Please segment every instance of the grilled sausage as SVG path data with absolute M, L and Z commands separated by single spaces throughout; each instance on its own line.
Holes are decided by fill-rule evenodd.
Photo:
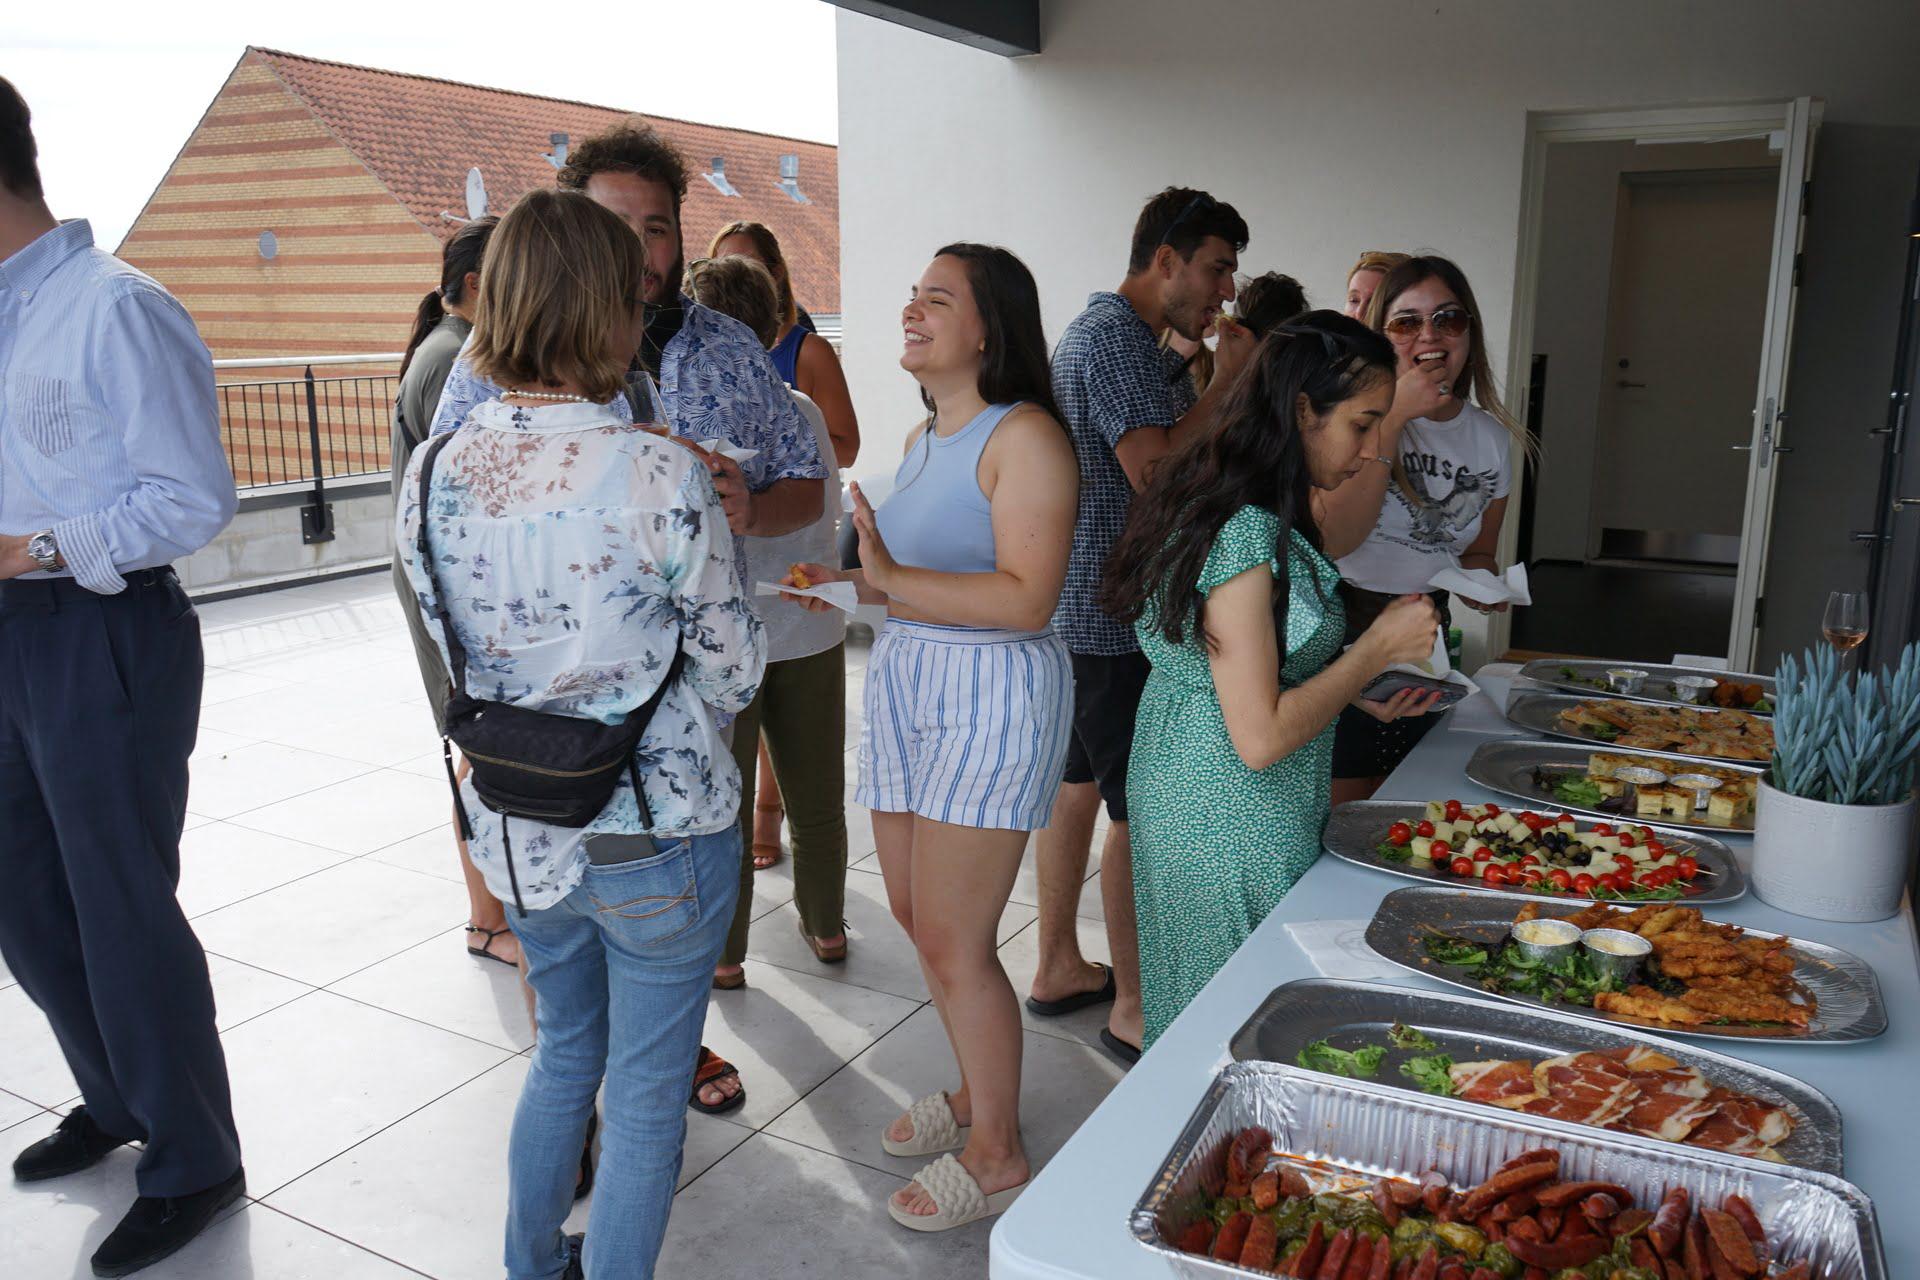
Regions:
M 1421 1189 L 1421 1201 L 1428 1212 L 1437 1215 L 1447 1206 L 1451 1199 L 1451 1190 L 1445 1178 L 1436 1171 L 1430 1170 L 1423 1179 Z
M 1365 1280 L 1391 1280 L 1395 1264 L 1387 1238 L 1382 1238 L 1376 1242 L 1369 1271 Z
M 1254 1216 L 1238 1259 L 1239 1265 L 1261 1271 L 1272 1271 L 1279 1247 L 1277 1229 L 1271 1217 L 1263 1214 Z
M 1542 1229 L 1544 1240 L 1558 1239 L 1563 1220 L 1567 1216 L 1563 1209 L 1542 1206 L 1536 1213 L 1536 1217 Z
M 1687 1222 L 1681 1251 L 1687 1274 L 1687 1280 L 1711 1280 L 1710 1266 L 1707 1257 L 1707 1237 L 1704 1225 L 1698 1217 L 1691 1217 Z
M 1628 1209 L 1620 1212 L 1613 1218 L 1610 1224 L 1611 1233 L 1617 1237 L 1643 1231 L 1654 1219 L 1654 1213 L 1644 1209 Z
M 1614 1198 L 1604 1193 L 1595 1193 L 1582 1200 L 1579 1205 L 1580 1215 L 1597 1224 L 1611 1221 L 1620 1211 L 1620 1206 Z
M 1579 1268 L 1598 1258 L 1610 1248 L 1609 1242 L 1596 1234 L 1575 1239 L 1554 1241 L 1550 1243 L 1509 1237 L 1505 1245 L 1515 1258 L 1525 1265 L 1541 1267 L 1551 1273 L 1570 1268 Z
M 1185 1252 L 1204 1256 L 1208 1254 L 1215 1235 L 1215 1226 L 1210 1220 L 1202 1219 L 1191 1224 L 1181 1233 L 1176 1242 L 1176 1247 Z
M 1592 1194 L 1604 1194 L 1613 1198 L 1619 1207 L 1630 1207 L 1633 1203 L 1633 1197 L 1630 1191 L 1618 1184 L 1601 1181 L 1581 1181 L 1583 1182 L 1560 1183 L 1537 1191 L 1539 1201 L 1543 1206 L 1556 1207 L 1570 1205 Z
M 1339 1229 L 1329 1241 L 1324 1255 L 1314 1276 L 1314 1280 L 1341 1280 L 1341 1274 L 1353 1245 L 1354 1231 L 1351 1227 Z
M 1281 1198 L 1286 1199 L 1305 1197 L 1311 1195 L 1311 1188 L 1304 1176 L 1296 1169 L 1287 1167 L 1281 1169 L 1279 1186 Z
M 1537 1187 L 1553 1178 L 1557 1174 L 1558 1162 L 1544 1160 L 1511 1168 L 1497 1173 L 1465 1194 L 1460 1201 L 1459 1216 L 1468 1219 L 1477 1217 L 1495 1204 L 1518 1191 Z M 1542 1203 L 1547 1203 L 1543 1195 Z
M 1272 1137 L 1269 1131 L 1259 1126 L 1250 1126 L 1239 1133 L 1229 1149 L 1226 1167 L 1226 1181 L 1228 1185 L 1250 1186 L 1254 1177 L 1264 1169 L 1265 1158 L 1272 1148 Z
M 1765 1231 L 1750 1203 L 1738 1194 L 1729 1194 L 1723 1202 L 1722 1209 L 1738 1222 L 1750 1243 L 1762 1270 L 1769 1259 L 1770 1252 Z
M 1250 1195 L 1256 1210 L 1271 1209 L 1280 1200 L 1280 1176 L 1278 1170 L 1267 1170 L 1253 1179 L 1250 1188 Z
M 1214 1242 L 1211 1255 L 1215 1260 L 1237 1263 L 1243 1249 L 1253 1221 L 1253 1215 L 1243 1210 L 1232 1215 L 1221 1228 Z
M 1372 1268 L 1375 1243 L 1372 1237 L 1362 1233 L 1357 1233 L 1346 1263 L 1340 1272 L 1339 1280 L 1366 1280 Z M 1383 1240 L 1380 1247 L 1390 1253 Z
M 1430 1244 L 1419 1258 L 1409 1274 L 1409 1280 L 1437 1280 L 1440 1257 L 1437 1246 Z
M 1537 1206 L 1537 1198 L 1531 1190 L 1523 1190 L 1513 1194 L 1495 1205 L 1490 1212 L 1496 1220 L 1506 1223 L 1533 1212 Z
M 1656 1250 L 1664 1258 L 1676 1257 L 1681 1248 L 1689 1219 L 1690 1196 L 1685 1187 L 1674 1187 L 1667 1191 L 1648 1229 L 1648 1235 Z
M 1561 1157 L 1558 1149 L 1540 1148 L 1522 1152 L 1506 1162 L 1496 1170 L 1496 1174 L 1526 1165 L 1544 1162 L 1552 1163 L 1557 1173 Z
M 1371 1189 L 1371 1199 L 1384 1218 L 1389 1230 L 1398 1225 L 1402 1215 L 1400 1206 L 1393 1197 L 1389 1184 L 1385 1180 L 1375 1182 Z
M 1301 1280 L 1314 1280 L 1327 1244 L 1321 1221 L 1315 1220 L 1311 1225 L 1303 1248 L 1294 1256 L 1289 1274 Z
M 1386 1181 L 1388 1194 L 1401 1209 L 1412 1208 L 1422 1202 L 1422 1187 L 1418 1184 L 1395 1179 Z
M 1743 1226 L 1732 1214 L 1718 1210 L 1703 1208 L 1700 1212 L 1713 1246 L 1739 1276 L 1752 1276 L 1762 1268 Z

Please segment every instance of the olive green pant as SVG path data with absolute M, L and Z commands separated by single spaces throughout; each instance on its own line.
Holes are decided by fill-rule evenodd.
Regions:
M 759 694 L 734 723 L 732 753 L 743 780 L 740 810 L 742 865 L 739 898 L 721 963 L 736 966 L 744 961 L 753 906 L 752 834 L 756 788 L 757 746 L 763 735 L 787 814 L 796 905 L 806 933 L 825 938 L 842 933 L 848 845 L 845 812 L 845 648 L 843 642 L 820 654 L 768 664 Z

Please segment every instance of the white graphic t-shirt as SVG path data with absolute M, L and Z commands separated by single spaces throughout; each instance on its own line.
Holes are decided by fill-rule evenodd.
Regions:
M 1423 592 L 1434 573 L 1457 562 L 1479 533 L 1486 507 L 1509 493 L 1511 436 L 1491 415 L 1468 404 L 1452 419 L 1443 423 L 1420 417 L 1409 422 L 1400 434 L 1400 460 L 1419 501 L 1413 500 L 1390 482 L 1377 523 L 1364 544 L 1337 562 L 1343 578 L 1359 588 L 1389 594 Z

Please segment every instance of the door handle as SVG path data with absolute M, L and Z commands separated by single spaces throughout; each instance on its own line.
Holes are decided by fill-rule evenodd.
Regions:
M 1920 508 L 1920 497 L 1900 497 L 1893 500 L 1892 507 L 1895 512 L 1911 508 Z
M 1648 384 L 1621 379 L 1616 381 L 1616 387 L 1623 389 L 1644 389 Z
M 1890 541 L 1890 535 L 1869 531 L 1854 531 L 1849 534 L 1850 540 L 1855 542 L 1872 543 Z
M 1733 451 L 1746 452 L 1750 452 L 1752 448 L 1752 444 L 1738 444 L 1730 446 Z

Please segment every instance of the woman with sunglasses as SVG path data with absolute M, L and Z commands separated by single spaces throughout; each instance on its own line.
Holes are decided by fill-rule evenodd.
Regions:
M 1499 401 L 1471 288 L 1458 266 L 1440 256 L 1410 256 L 1387 272 L 1371 300 L 1368 321 L 1392 343 L 1400 373 L 1393 409 L 1383 427 L 1378 462 L 1320 502 L 1321 528 L 1342 574 L 1350 640 L 1390 601 L 1409 592 L 1428 592 L 1432 575 L 1449 566 L 1498 572 L 1496 549 L 1510 486 L 1515 443 L 1529 449 L 1526 433 Z M 1434 723 L 1420 714 L 1387 722 L 1349 708 L 1338 723 L 1333 765 L 1334 803 L 1371 795 Z M 1447 620 L 1446 592 L 1430 593 Z M 1431 710 L 1437 696 L 1418 709 Z

